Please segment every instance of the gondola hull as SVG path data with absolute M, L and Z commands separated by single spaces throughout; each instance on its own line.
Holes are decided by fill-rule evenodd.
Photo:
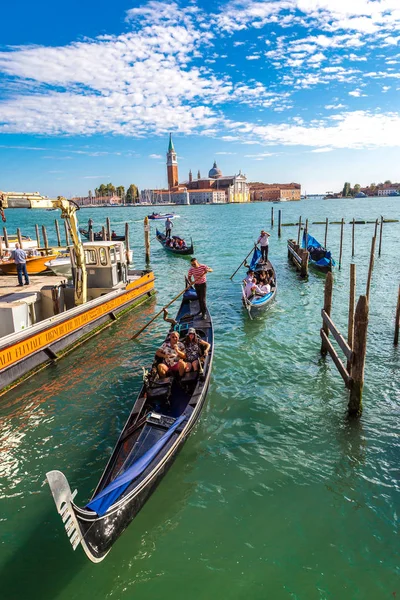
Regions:
M 192 240 L 190 247 L 188 247 L 184 249 L 172 248 L 166 245 L 166 241 L 167 239 L 165 235 L 160 232 L 161 231 L 156 230 L 156 237 L 158 241 L 159 241 L 166 251 L 172 254 L 174 254 L 182 256 L 186 256 L 193 255 L 194 250 Z
M 325 273 L 333 270 L 331 269 L 335 266 L 335 262 L 332 257 L 330 252 L 326 249 L 312 236 L 304 231 L 302 242 L 302 248 L 307 248 L 309 255 L 309 266 L 320 272 Z M 306 240 L 306 234 L 307 236 L 307 243 Z
M 186 316 L 184 323 L 185 328 L 194 326 L 211 345 L 210 352 L 205 361 L 203 374 L 199 375 L 185 409 L 170 428 L 176 427 L 168 441 L 140 475 L 129 486 L 126 492 L 110 506 L 102 516 L 87 507 L 81 508 L 74 503 L 74 496 L 64 475 L 58 471 L 51 471 L 47 476 L 58 511 L 61 515 L 69 538 L 74 549 L 80 544 L 92 562 L 99 562 L 104 559 L 114 543 L 135 517 L 156 488 L 172 464 L 199 418 L 206 399 L 211 373 L 213 354 L 213 330 L 211 318 L 208 312 L 205 321 L 195 314 L 198 310 L 198 301 L 194 299 L 182 301 L 178 315 Z M 128 451 L 125 447 L 128 442 L 131 430 L 139 420 L 140 412 L 146 409 L 148 399 L 143 386 L 95 492 L 93 497 L 106 488 L 109 483 L 116 480 L 111 477 L 120 467 L 120 460 L 124 457 L 134 455 L 135 445 Z M 171 384 L 182 387 L 184 378 Z M 154 419 L 154 412 L 151 412 L 145 419 Z M 157 427 L 153 426 L 149 431 L 156 431 Z M 172 417 L 164 417 L 172 421 Z

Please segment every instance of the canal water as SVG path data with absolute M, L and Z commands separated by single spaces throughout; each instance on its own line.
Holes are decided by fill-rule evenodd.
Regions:
M 0 483 L 0 596 L 1 600 L 172 599 L 320 600 L 325 599 L 374 600 L 399 597 L 399 464 L 400 460 L 399 379 L 400 348 L 393 348 L 394 317 L 400 276 L 399 249 L 400 223 L 384 224 L 381 258 L 376 258 L 372 282 L 363 414 L 360 420 L 349 421 L 346 415 L 348 394 L 330 359 L 320 359 L 320 332 L 324 277 L 311 271 L 308 281 L 302 281 L 287 259 L 287 238 L 296 236 L 296 227 L 283 227 L 280 240 L 277 234 L 277 211 L 282 209 L 282 223 L 294 223 L 300 214 L 311 221 L 350 219 L 400 218 L 400 198 L 351 200 L 312 200 L 275 205 L 275 227 L 270 227 L 271 204 L 175 207 L 174 232 L 193 238 L 196 256 L 215 270 L 208 278 L 208 299 L 215 326 L 215 359 L 208 401 L 197 427 L 159 488 L 100 565 L 91 564 L 81 549 L 72 552 L 44 476 L 49 469 L 61 469 L 78 492 L 76 501 L 83 506 L 96 485 L 140 386 L 142 366 L 148 365 L 167 328 L 160 320 L 133 342 L 130 335 L 183 288 L 183 279 L 189 264 L 187 259 L 167 255 L 156 240 L 152 240 L 151 256 L 158 296 L 51 367 L 38 374 L 0 399 L 1 476 Z M 251 322 L 241 306 L 239 278 L 228 279 L 249 250 L 262 227 L 271 232 L 270 257 L 277 269 L 279 289 L 275 303 L 260 317 Z M 83 209 L 78 215 L 83 225 L 91 216 L 99 229 L 108 214 L 117 233 L 122 233 L 125 220 L 130 222 L 136 267 L 144 265 L 143 220 L 148 208 Z M 332 318 L 345 333 L 347 326 L 351 225 L 345 225 L 342 270 L 335 270 Z M 7 211 L 9 233 L 19 225 L 24 233 L 34 235 L 34 222 L 47 224 L 50 240 L 54 242 L 54 211 Z M 356 225 L 357 296 L 365 292 L 373 224 Z M 328 246 L 336 260 L 339 252 L 340 225 L 329 225 Z M 310 225 L 310 233 L 323 242 L 324 225 Z

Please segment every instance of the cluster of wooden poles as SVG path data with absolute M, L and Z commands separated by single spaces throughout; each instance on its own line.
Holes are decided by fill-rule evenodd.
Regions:
M 321 312 L 322 318 L 322 326 L 320 333 L 322 339 L 321 352 L 323 356 L 329 354 L 343 379 L 346 386 L 350 391 L 348 407 L 348 413 L 352 416 L 360 416 L 362 412 L 362 395 L 363 391 L 369 308 L 369 300 L 379 226 L 379 235 L 378 256 L 381 256 L 384 218 L 382 216 L 374 222 L 375 226 L 374 234 L 372 238 L 368 274 L 365 295 L 360 296 L 355 307 L 356 279 L 356 267 L 355 263 L 350 263 L 350 289 L 347 339 L 340 332 L 331 318 L 333 283 L 333 276 L 331 272 L 326 275 L 324 305 Z M 298 226 L 297 240 L 288 240 L 288 255 L 300 272 L 303 277 L 308 277 L 308 263 L 309 255 L 308 251 L 300 246 L 301 231 L 304 227 L 306 235 L 308 231 L 308 218 L 303 225 L 301 215 L 297 223 L 283 224 L 281 210 L 278 210 L 278 237 L 281 237 L 281 227 L 287 225 Z M 395 320 L 394 345 L 397 346 L 399 342 L 400 314 L 400 287 L 399 285 Z M 342 266 L 344 222 L 343 218 L 336 224 L 340 224 L 340 244 L 338 268 Z M 341 360 L 329 337 L 330 332 L 347 359 L 346 364 Z M 353 217 L 352 223 L 352 259 L 355 255 L 355 229 L 356 221 Z M 325 224 L 324 247 L 327 247 L 329 221 L 326 217 Z M 274 227 L 274 207 L 271 207 L 271 227 Z
M 369 315 L 369 303 L 372 275 L 374 264 L 377 229 L 377 222 L 372 240 L 368 274 L 365 294 L 360 296 L 355 307 L 356 289 L 356 267 L 355 263 L 350 263 L 350 284 L 347 340 L 341 333 L 331 318 L 333 286 L 333 275 L 330 271 L 326 277 L 325 285 L 324 306 L 321 312 L 322 320 L 322 326 L 320 333 L 322 340 L 321 353 L 324 357 L 329 353 L 334 363 L 343 379 L 346 386 L 350 391 L 348 410 L 349 416 L 360 416 L 362 412 L 362 395 L 364 383 L 364 375 L 367 344 L 367 334 Z M 400 319 L 400 287 L 399 285 L 395 321 L 394 346 L 398 346 Z M 329 338 L 329 333 L 331 333 L 347 359 L 346 367 L 339 357 Z

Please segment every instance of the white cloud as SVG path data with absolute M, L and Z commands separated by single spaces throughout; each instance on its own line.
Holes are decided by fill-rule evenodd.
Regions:
M 319 148 L 327 148 L 327 141 L 330 148 L 350 148 L 355 149 L 385 147 L 400 147 L 400 113 L 392 112 L 384 114 L 380 113 L 375 114 L 367 111 L 354 111 L 343 113 L 327 119 L 318 120 L 302 125 L 286 123 L 262 125 L 256 125 L 244 122 L 227 124 L 232 131 L 234 140 L 249 139 L 265 145 L 276 145 L 301 146 Z
M 162 159 L 163 157 L 162 155 L 156 154 L 151 154 L 150 153 L 149 158 L 154 159 Z
M 324 148 L 320 148 L 314 149 L 310 152 L 315 153 L 322 153 L 331 152 L 333 149 L 329 147 L 322 147 Z

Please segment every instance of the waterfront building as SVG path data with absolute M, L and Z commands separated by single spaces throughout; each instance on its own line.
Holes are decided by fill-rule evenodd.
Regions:
M 82 206 L 100 206 L 115 205 L 119 205 L 124 203 L 124 199 L 116 195 L 110 196 L 97 196 L 75 197 L 71 198 L 77 205 Z
M 255 202 L 258 201 L 286 201 L 301 200 L 301 185 L 297 183 L 281 184 L 277 183 L 269 184 L 259 182 L 249 183 L 251 201 Z
M 199 169 L 195 180 L 191 169 L 187 180 L 179 183 L 177 154 L 170 134 L 167 156 L 167 168 L 168 190 L 146 190 L 141 193 L 141 200 L 145 202 L 151 197 L 154 203 L 193 204 L 208 204 L 241 203 L 250 202 L 250 192 L 246 176 L 240 172 L 235 175 L 224 176 L 215 161 L 207 176 L 202 178 Z

